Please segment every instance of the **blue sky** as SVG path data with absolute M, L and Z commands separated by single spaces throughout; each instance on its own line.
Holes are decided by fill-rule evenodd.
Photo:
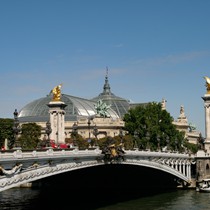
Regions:
M 107 66 L 109 70 L 109 80 L 112 92 L 117 95 L 135 102 L 148 102 L 153 101 L 160 102 L 164 97 L 167 101 L 167 109 L 175 119 L 179 116 L 180 106 L 183 104 L 188 121 L 196 125 L 198 130 L 204 132 L 204 104 L 202 98 L 206 92 L 204 76 L 210 76 L 210 0 L 204 0 L 66 0 L 0 0 L 0 90 L 0 118 L 12 118 L 15 107 L 19 110 L 28 103 L 32 101 L 47 95 L 54 86 L 63 83 L 62 93 L 87 98 L 92 98 L 102 92 Z

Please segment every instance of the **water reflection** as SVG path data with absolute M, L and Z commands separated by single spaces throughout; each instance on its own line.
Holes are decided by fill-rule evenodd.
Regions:
M 164 192 L 169 187 L 173 186 L 175 182 L 172 176 L 157 170 L 153 170 L 149 168 L 143 167 L 125 165 L 105 165 L 101 166 L 93 167 L 77 170 L 71 172 L 49 177 L 39 181 L 41 188 L 29 189 L 13 189 L 1 193 L 1 209 L 17 210 L 22 209 L 60 209 L 70 209 L 67 207 L 71 206 L 71 209 L 86 209 L 84 210 L 95 209 L 105 206 L 113 205 L 117 203 L 124 202 L 157 193 L 153 189 L 158 190 L 158 194 L 161 187 Z
M 29 188 L 12 188 L 14 189 L 7 190 L 0 193 L 0 209 L 3 210 L 23 210 L 26 206 L 29 210 L 30 209 L 31 203 L 32 201 L 37 199 L 39 195 L 39 191 L 35 191 Z
M 43 179 L 39 181 L 41 187 L 37 188 L 15 188 L 0 193 L 0 210 L 31 210 L 35 209 L 66 210 L 83 210 L 122 210 L 126 209 L 133 210 L 145 209 L 152 210 L 173 210 L 177 209 L 182 210 L 187 209 L 198 210 L 210 209 L 210 205 L 208 202 L 210 194 L 205 194 L 199 193 L 194 190 L 174 190 L 174 177 L 165 173 L 147 168 L 130 166 L 115 165 L 95 167 L 77 170 Z
M 138 199 L 120 203 L 106 207 L 102 207 L 97 209 L 98 210 L 128 210 L 126 209 L 135 210 L 178 210 L 176 209 L 183 210 L 205 210 L 210 209 L 210 204 L 209 200 L 210 198 L 210 194 L 201 193 L 197 192 L 194 190 L 178 190 L 173 192 L 167 193 L 163 193 L 156 195 L 147 197 L 143 197 Z
M 101 193 L 99 189 L 96 193 L 86 190 L 81 192 L 77 191 L 71 192 L 71 189 L 67 189 L 69 190 L 63 194 L 65 192 L 53 191 L 49 192 L 37 189 L 21 189 L 17 188 L 15 189 L 11 189 L 0 193 L 0 210 L 28 210 L 39 209 L 62 210 L 82 210 L 80 209 L 89 210 L 156 210 L 190 210 L 205 210 L 210 209 L 210 193 L 200 193 L 193 190 L 177 190 L 169 192 L 144 196 L 143 195 L 135 199 L 131 199 L 131 197 L 119 196 L 124 192 L 117 192 L 117 194 L 112 193 L 111 195 L 103 193 Z M 129 192 L 125 194 L 129 195 Z

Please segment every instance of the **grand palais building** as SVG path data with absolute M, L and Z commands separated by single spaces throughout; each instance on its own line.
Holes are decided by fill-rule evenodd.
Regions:
M 127 113 L 129 109 L 138 105 L 143 105 L 147 103 L 132 103 L 128 100 L 124 98 L 117 96 L 111 92 L 110 85 L 108 79 L 108 73 L 105 77 L 105 82 L 103 87 L 103 91 L 97 96 L 91 99 L 86 99 L 62 93 L 61 101 L 65 103 L 65 119 L 64 132 L 65 138 L 69 138 L 75 127 L 77 131 L 82 137 L 87 138 L 94 138 L 94 128 L 98 127 L 97 128 L 98 134 L 97 138 L 101 138 L 105 136 L 118 136 L 122 130 L 124 126 L 123 115 Z M 32 101 L 21 109 L 18 115 L 18 119 L 21 124 L 34 122 L 42 127 L 42 140 L 46 135 L 46 124 L 49 120 L 49 107 L 46 105 L 49 104 L 52 99 L 52 95 L 51 92 L 48 96 Z M 195 142 L 195 140 L 198 136 L 200 132 L 189 130 L 189 125 L 182 106 L 180 110 L 180 115 L 174 123 L 177 127 L 177 129 L 185 131 L 187 137 L 191 142 Z M 95 107 L 98 101 L 102 101 L 110 107 L 107 111 L 108 117 L 97 117 L 97 112 Z M 165 109 L 165 99 L 162 102 L 162 108 Z

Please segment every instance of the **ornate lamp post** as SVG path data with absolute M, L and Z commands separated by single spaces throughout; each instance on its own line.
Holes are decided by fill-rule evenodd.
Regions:
M 98 146 L 98 140 L 97 135 L 99 134 L 96 124 L 93 129 L 93 134 L 95 137 L 96 141 L 95 144 L 97 148 Z
M 91 120 L 93 120 L 95 116 L 93 115 L 88 117 L 88 123 L 87 121 L 89 133 L 89 140 L 90 138 L 90 130 Z
M 157 138 L 158 146 L 158 151 L 162 150 L 160 148 L 160 136 L 158 134 Z
M 46 147 L 50 147 L 51 146 L 50 143 L 50 135 L 52 131 L 51 126 L 51 124 L 48 120 L 46 124 L 46 129 L 45 130 L 48 137 L 46 143 Z
M 148 131 L 147 131 L 146 135 L 147 143 L 147 149 L 151 150 L 150 149 L 149 141 L 150 139 L 150 135 Z
M 89 137 L 89 141 L 90 139 L 90 126 L 91 122 L 89 117 L 88 119 L 88 125 Z
M 169 150 L 169 137 L 167 135 L 166 140 L 167 146 L 167 150 Z
M 203 138 L 201 133 L 200 132 L 198 139 L 197 138 L 199 149 L 200 150 L 204 150 L 205 149 L 204 144 L 205 140 L 204 136 Z
M 21 130 L 20 125 L 19 127 L 18 113 L 16 108 L 14 114 L 13 112 L 14 118 L 14 122 L 13 129 L 15 140 L 14 147 L 17 149 L 21 149 L 20 141 L 18 139 L 18 135 Z
M 133 148 L 136 149 L 138 148 L 137 144 L 138 132 L 136 129 L 134 132 L 134 137 Z
M 74 147 L 77 147 L 78 146 L 76 140 L 76 136 L 78 132 L 78 126 L 75 122 L 72 127 L 72 133 L 74 137 L 73 143 Z
M 175 151 L 178 151 L 178 141 L 176 137 L 175 142 Z
M 120 129 L 119 133 L 120 141 L 121 145 L 123 142 L 123 131 L 121 127 Z

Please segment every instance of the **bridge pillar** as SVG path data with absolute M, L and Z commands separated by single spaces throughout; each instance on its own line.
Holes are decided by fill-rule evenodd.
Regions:
M 204 100 L 205 116 L 205 137 L 206 137 L 204 145 L 205 149 L 207 153 L 210 153 L 210 94 L 208 93 L 204 95 L 205 96 L 201 98 Z
M 197 181 L 201 181 L 203 179 L 210 178 L 210 158 L 209 154 L 202 150 L 198 150 L 197 154 L 196 155 L 196 172 L 197 176 L 196 174 Z
M 191 178 L 191 165 L 192 164 L 188 163 L 188 176 L 190 180 Z
M 188 178 L 189 176 L 189 165 L 190 164 L 186 163 L 186 174 Z
M 51 101 L 48 105 L 49 108 L 50 120 L 52 132 L 51 131 L 50 138 L 51 140 L 55 140 L 55 143 L 59 144 L 61 143 L 65 143 L 65 112 L 64 110 L 67 105 L 64 102 L 60 101 Z

